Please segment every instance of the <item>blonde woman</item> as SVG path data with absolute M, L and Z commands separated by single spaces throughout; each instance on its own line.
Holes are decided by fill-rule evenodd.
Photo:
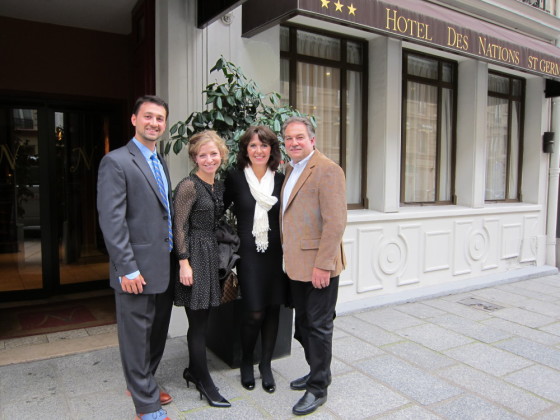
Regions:
M 209 373 L 206 355 L 206 338 L 208 318 L 212 307 L 220 306 L 221 293 L 218 276 L 218 247 L 214 232 L 215 227 L 224 212 L 223 195 L 224 187 L 221 181 L 216 180 L 216 172 L 227 158 L 228 152 L 224 142 L 215 131 L 207 130 L 192 136 L 189 140 L 188 150 L 190 157 L 197 167 L 195 173 L 182 180 L 177 186 L 174 198 L 174 222 L 173 226 L 174 248 L 179 260 L 179 276 L 176 282 L 174 304 L 185 307 L 189 325 L 187 336 L 189 355 L 189 365 L 184 371 L 183 376 L 188 385 L 193 382 L 200 394 L 200 398 L 205 397 L 210 405 L 216 407 L 230 407 L 231 405 L 218 391 Z

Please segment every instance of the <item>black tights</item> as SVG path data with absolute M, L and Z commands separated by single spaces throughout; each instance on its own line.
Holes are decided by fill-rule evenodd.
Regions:
M 245 311 L 244 321 L 241 330 L 242 360 L 242 364 L 246 366 L 253 364 L 253 353 L 259 333 L 261 333 L 261 361 L 259 366 L 262 374 L 271 374 L 271 364 L 272 356 L 276 341 L 278 329 L 280 305 L 270 305 L 262 311 Z
M 210 375 L 208 367 L 206 351 L 206 337 L 208 320 L 210 309 L 196 310 L 191 310 L 185 307 L 189 325 L 187 336 L 189 355 L 189 370 L 194 377 L 198 380 L 213 399 L 218 400 L 219 394 Z

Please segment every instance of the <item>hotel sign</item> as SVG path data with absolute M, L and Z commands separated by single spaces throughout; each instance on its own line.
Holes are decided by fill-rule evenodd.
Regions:
M 285 7 L 274 9 L 281 14 L 281 21 L 272 19 L 275 25 L 296 15 L 309 16 L 372 32 L 379 33 L 481 59 L 490 62 L 560 80 L 560 48 L 458 12 L 422 0 L 401 0 L 392 2 L 372 0 L 278 0 Z M 249 0 L 243 7 L 244 20 L 243 33 L 251 34 L 250 17 L 246 20 L 244 15 L 259 3 L 268 3 L 261 0 Z M 264 11 L 260 11 L 260 24 L 263 24 Z

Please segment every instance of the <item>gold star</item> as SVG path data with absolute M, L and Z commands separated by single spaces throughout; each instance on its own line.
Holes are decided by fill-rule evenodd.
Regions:
M 353 5 L 353 4 L 352 2 L 350 6 L 347 6 L 349 10 L 349 15 L 354 15 L 355 17 L 355 11 L 357 10 Z
M 335 7 L 336 7 L 336 11 L 338 11 L 342 12 L 342 10 L 343 4 L 339 2 L 341 1 L 339 0 L 337 0 L 337 3 L 334 3 Z
M 328 8 L 328 4 L 330 3 L 330 0 L 321 0 L 322 4 L 322 8 Z

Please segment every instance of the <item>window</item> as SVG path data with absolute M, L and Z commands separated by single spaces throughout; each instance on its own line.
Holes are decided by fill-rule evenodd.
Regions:
M 367 96 L 366 45 L 364 41 L 311 31 L 291 26 L 281 28 L 281 94 L 293 106 L 302 112 L 316 117 L 318 125 L 316 132 L 317 148 L 342 167 L 346 174 L 347 190 L 347 201 L 350 208 L 365 207 L 365 139 L 367 126 L 365 121 Z
M 524 80 L 501 74 L 490 72 L 488 82 L 487 129 L 486 154 L 486 178 L 485 201 L 519 201 L 521 164 L 522 128 L 524 100 Z
M 457 70 L 457 63 L 436 57 L 405 51 L 403 58 L 403 108 L 401 190 L 401 202 L 413 204 L 443 204 L 452 202 L 454 193 L 454 161 L 455 157 Z

